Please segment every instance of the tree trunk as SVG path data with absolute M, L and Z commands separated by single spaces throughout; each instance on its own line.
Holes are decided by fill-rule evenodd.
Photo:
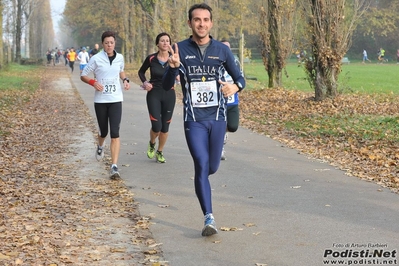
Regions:
M 309 0 L 307 1 L 302 1 L 302 9 L 305 13 L 306 18 L 308 22 L 307 37 L 311 47 L 310 57 L 305 60 L 305 70 L 310 84 L 313 88 L 315 92 L 315 101 L 321 101 L 327 98 L 335 98 L 338 94 L 338 77 L 341 70 L 341 60 L 347 51 L 351 41 L 351 37 L 356 25 L 355 21 L 360 17 L 367 8 L 369 2 L 365 0 L 354 1 L 353 5 L 346 6 L 347 0 Z
M 4 53 L 3 48 L 4 50 L 3 41 L 2 39 L 0 42 L 0 70 L 3 69 L 4 66 L 3 65 L 5 60 L 4 59 Z M 4 7 L 3 2 L 4 1 L 0 0 L 0 21 L 3 21 L 3 13 Z M 3 36 L 3 27 L 0 27 L 0 36 Z
M 135 29 L 135 21 L 137 20 L 137 16 L 136 16 L 134 4 L 133 0 L 130 0 L 129 3 L 130 8 L 129 9 L 127 25 L 128 25 L 128 31 L 127 29 L 128 35 L 127 34 L 128 52 L 128 62 L 130 63 L 134 62 L 135 55 L 135 51 L 134 47 L 135 41 L 137 35 Z
M 146 41 L 145 39 L 146 46 L 145 53 L 146 55 L 151 53 L 153 50 L 153 45 L 152 28 L 152 22 L 151 24 L 149 20 L 147 17 L 145 21 L 146 23 L 146 29 L 145 33 Z M 143 58 L 145 58 L 144 56 Z
M 267 7 L 262 7 L 261 12 L 261 26 L 263 29 L 261 32 L 261 38 L 263 46 L 262 53 L 263 61 L 269 78 L 268 87 L 271 88 L 282 87 L 282 73 L 286 63 L 286 60 L 291 53 L 294 28 L 294 17 L 295 3 L 290 1 L 282 0 L 267 0 Z
M 338 94 L 338 88 L 337 79 L 339 70 L 335 68 L 330 68 L 323 66 L 320 62 L 316 56 L 315 61 L 311 67 L 313 74 L 310 78 L 311 78 L 315 92 L 315 101 L 321 101 L 327 98 L 335 98 Z
M 327 88 L 327 95 L 328 97 L 335 98 L 338 94 L 338 82 L 337 84 L 338 71 L 336 68 L 332 68 L 331 71 L 329 79 L 329 85 Z
M 170 18 L 171 24 L 171 31 L 170 33 L 172 40 L 171 46 L 173 42 L 175 42 L 179 41 L 181 37 L 179 35 L 179 29 L 178 24 L 180 20 L 180 14 L 183 12 L 179 12 L 177 6 L 177 0 L 174 0 L 173 3 L 172 12 L 176 15 L 172 15 Z
M 326 91 L 325 86 L 324 80 L 321 73 L 322 72 L 317 66 L 316 71 L 316 79 L 314 80 L 315 94 L 315 101 L 320 101 L 324 100 L 326 96 L 325 91 Z
M 268 83 L 268 87 L 271 88 L 276 88 L 281 86 L 281 82 L 282 72 L 278 65 L 275 63 L 278 61 L 277 56 L 278 56 L 276 52 L 278 50 L 271 49 L 267 63 L 267 71 L 269 79 Z
M 22 5 L 21 0 L 17 1 L 17 15 L 16 22 L 15 41 L 15 49 L 16 47 L 15 54 L 15 62 L 20 63 L 21 59 L 21 48 L 22 30 L 22 26 L 21 28 L 22 22 Z
M 278 57 L 277 52 L 278 54 L 278 37 L 279 35 L 276 16 L 276 5 L 275 0 L 269 0 L 268 9 L 268 21 L 270 36 L 270 51 L 269 53 L 267 70 L 269 77 L 269 88 L 273 88 L 278 87 L 277 81 L 277 77 L 276 77 L 278 65 L 277 63 Z

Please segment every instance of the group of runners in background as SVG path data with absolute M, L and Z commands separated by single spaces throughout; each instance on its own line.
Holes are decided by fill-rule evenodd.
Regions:
M 75 61 L 80 61 L 80 72 L 86 66 L 90 58 L 94 55 L 99 51 L 99 45 L 95 44 L 93 48 L 89 50 L 89 47 L 83 46 L 76 50 L 72 47 L 65 49 L 53 48 L 55 49 L 48 49 L 46 53 L 47 65 L 49 66 L 53 65 L 54 66 L 61 63 L 61 58 L 63 58 L 65 66 L 69 66 L 72 72 L 74 71 L 74 67 Z

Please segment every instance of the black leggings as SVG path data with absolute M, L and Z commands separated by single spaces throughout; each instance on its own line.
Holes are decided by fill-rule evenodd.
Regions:
M 75 61 L 69 61 L 69 65 L 71 69 L 72 73 L 74 69 L 74 65 Z
M 228 132 L 236 132 L 238 128 L 239 124 L 239 108 L 238 104 L 236 105 L 231 105 L 227 106 L 227 128 Z
M 162 89 L 153 89 L 148 92 L 146 97 L 147 105 L 153 132 L 157 133 L 161 131 L 162 133 L 166 133 L 169 131 L 169 127 L 173 114 L 176 98 L 175 90 L 173 89 L 166 91 Z
M 95 110 L 99 128 L 99 135 L 104 139 L 108 134 L 108 122 L 110 127 L 110 132 L 111 138 L 119 138 L 119 132 L 122 114 L 122 102 L 116 102 L 114 103 L 94 103 Z

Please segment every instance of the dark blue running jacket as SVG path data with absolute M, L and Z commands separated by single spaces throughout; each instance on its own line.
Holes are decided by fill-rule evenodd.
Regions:
M 176 68 L 168 67 L 163 77 L 163 89 L 168 90 L 174 87 L 176 77 L 180 74 L 180 80 L 183 94 L 184 116 L 184 121 L 204 121 L 209 120 L 226 121 L 227 103 L 227 98 L 223 97 L 221 90 L 222 85 L 218 81 L 226 81 L 224 75 L 224 68 L 230 75 L 235 83 L 241 83 L 241 89 L 245 88 L 245 80 L 238 66 L 236 65 L 234 56 L 230 49 L 224 44 L 211 38 L 210 44 L 206 49 L 204 55 L 202 55 L 198 45 L 190 38 L 178 43 L 178 47 L 180 58 L 180 67 Z

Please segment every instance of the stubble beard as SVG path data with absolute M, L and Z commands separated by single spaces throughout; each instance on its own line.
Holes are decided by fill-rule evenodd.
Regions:
M 209 36 L 209 31 L 204 30 L 200 32 L 199 31 L 195 31 L 193 35 L 195 38 L 195 40 L 201 41 L 199 40 L 207 39 Z

